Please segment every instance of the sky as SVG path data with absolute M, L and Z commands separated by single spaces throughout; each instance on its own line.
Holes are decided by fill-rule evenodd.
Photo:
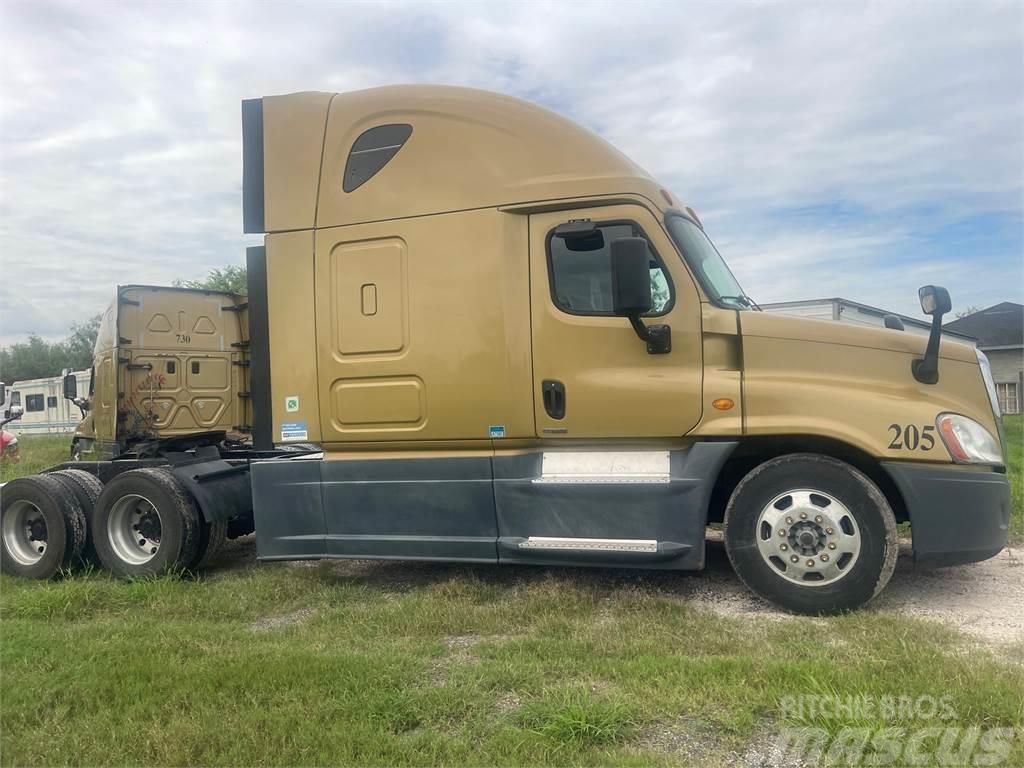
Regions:
M 916 290 L 925 283 L 946 285 L 956 309 L 1024 299 L 1024 7 L 1022 2 L 868 2 L 480 3 L 60 2 L 0 0 L 0 332 L 0 346 L 36 333 L 53 340 L 107 305 L 118 283 L 169 284 L 174 278 L 202 278 L 211 267 L 242 263 L 249 238 L 241 234 L 240 100 L 300 90 L 344 91 L 397 83 L 442 83 L 490 89 L 540 103 L 594 129 L 645 168 L 697 212 L 748 294 L 761 303 L 837 296 L 920 317 Z

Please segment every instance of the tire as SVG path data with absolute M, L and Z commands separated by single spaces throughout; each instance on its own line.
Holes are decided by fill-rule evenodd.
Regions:
M 788 611 L 807 615 L 829 615 L 860 608 L 882 591 L 894 571 L 898 550 L 896 524 L 890 505 L 876 485 L 857 469 L 831 457 L 815 454 L 792 454 L 769 460 L 749 472 L 734 490 L 724 514 L 724 535 L 727 554 L 739 578 L 754 593 Z
M 203 570 L 209 567 L 219 554 L 227 538 L 227 522 L 221 522 L 209 523 L 201 522 L 201 532 L 200 543 L 194 563 L 190 566 L 190 570 Z
M 103 485 L 97 477 L 82 470 L 59 470 L 46 475 L 55 478 L 74 494 L 85 516 L 86 538 L 80 557 L 81 563 L 97 566 L 101 565 L 94 546 L 92 528 L 92 522 L 96 503 L 103 489 Z
M 163 468 L 143 468 L 119 474 L 106 485 L 97 503 L 93 518 L 94 545 L 99 559 L 106 568 L 118 577 L 136 577 L 185 571 L 196 562 L 202 537 L 202 522 L 198 510 L 189 493 L 169 471 Z
M 49 579 L 78 559 L 86 539 L 86 525 L 85 516 L 74 494 L 59 481 L 43 474 L 15 479 L 4 485 L 0 510 L 0 565 L 3 571 L 13 575 L 37 579 Z

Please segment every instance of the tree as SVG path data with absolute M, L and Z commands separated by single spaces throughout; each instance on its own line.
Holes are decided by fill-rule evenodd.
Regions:
M 82 323 L 73 323 L 70 335 L 62 342 L 48 342 L 35 334 L 30 334 L 25 342 L 17 342 L 5 348 L 0 348 L 0 378 L 8 383 L 30 379 L 58 376 L 65 369 L 85 369 L 92 365 L 93 351 L 102 315 L 97 315 Z
M 226 291 L 243 295 L 247 294 L 246 267 L 238 265 L 228 265 L 222 268 L 215 268 L 210 270 L 205 278 L 201 280 L 184 280 L 180 279 L 173 281 L 176 287 Z
M 73 323 L 71 334 L 64 343 L 64 346 L 68 361 L 66 367 L 74 369 L 82 369 L 89 368 L 92 364 L 93 354 L 102 317 L 102 314 L 96 314 L 83 323 Z
M 973 305 L 968 305 L 964 310 L 958 311 L 954 313 L 957 319 L 960 319 L 976 313 L 980 311 L 979 308 Z

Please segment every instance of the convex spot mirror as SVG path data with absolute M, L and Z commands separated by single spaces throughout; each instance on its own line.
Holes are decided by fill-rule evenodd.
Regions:
M 940 286 L 929 285 L 919 288 L 919 296 L 922 312 L 926 315 L 932 316 L 947 314 L 951 309 L 951 301 L 949 293 L 946 289 Z
M 647 242 L 644 238 L 631 237 L 612 240 L 610 249 L 613 310 L 617 316 L 638 316 L 649 312 L 652 307 L 652 297 L 649 254 Z

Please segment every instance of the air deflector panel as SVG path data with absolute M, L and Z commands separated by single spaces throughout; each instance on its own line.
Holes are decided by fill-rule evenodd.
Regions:
M 372 128 L 362 133 L 353 144 L 346 162 L 343 180 L 343 191 L 352 192 L 379 172 L 399 151 L 412 133 L 412 126 L 408 124 L 389 124 Z

